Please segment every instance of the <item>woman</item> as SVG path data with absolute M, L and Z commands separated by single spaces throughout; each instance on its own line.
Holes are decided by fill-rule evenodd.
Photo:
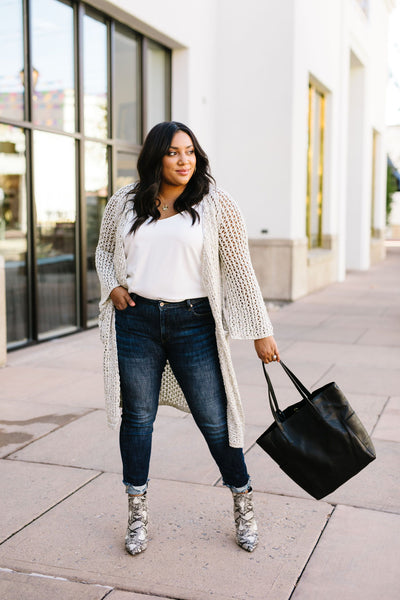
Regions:
M 229 195 L 214 186 L 207 157 L 190 128 L 178 122 L 164 122 L 155 126 L 147 136 L 137 163 L 139 182 L 122 188 L 109 200 L 104 213 L 96 255 L 96 265 L 102 289 L 99 321 L 104 350 L 105 393 L 108 422 L 113 428 L 119 423 L 121 401 L 120 447 L 123 466 L 123 480 L 128 494 L 129 512 L 125 545 L 128 553 L 137 554 L 147 548 L 147 487 L 153 425 L 159 404 L 168 404 L 192 413 L 220 470 L 225 485 L 231 489 L 233 495 L 237 543 L 247 551 L 253 551 L 258 541 L 257 527 L 253 512 L 252 491 L 243 453 L 244 418 L 227 339 L 228 333 L 232 338 L 254 339 L 257 355 L 266 363 L 280 358 L 272 329 L 250 260 L 245 226 L 238 208 Z

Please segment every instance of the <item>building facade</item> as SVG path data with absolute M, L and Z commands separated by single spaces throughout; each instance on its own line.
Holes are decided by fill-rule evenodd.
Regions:
M 385 145 L 385 96 L 387 73 L 387 28 L 393 0 L 247 0 L 189 0 L 183 7 L 160 0 L 13 0 L 0 0 L 0 255 L 4 258 L 5 290 L 0 288 L 0 320 L 6 317 L 9 348 L 82 329 L 95 324 L 99 291 L 93 260 L 102 211 L 110 192 L 135 179 L 136 159 L 147 130 L 158 121 L 174 118 L 190 125 L 207 152 L 218 184 L 232 193 L 240 205 L 247 223 L 253 260 L 265 298 L 293 300 L 331 282 L 344 279 L 346 269 L 366 269 L 384 254 L 386 156 Z

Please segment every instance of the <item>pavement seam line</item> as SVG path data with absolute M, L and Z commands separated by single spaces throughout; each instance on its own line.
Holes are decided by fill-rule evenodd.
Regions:
M 90 408 L 86 413 L 76 416 L 76 418 L 72 419 L 67 423 L 60 425 L 36 438 L 30 441 L 16 449 L 3 456 L 2 459 L 7 459 L 14 454 L 26 448 L 32 444 L 65 427 L 83 417 L 93 413 L 95 411 L 101 409 L 94 409 Z
M 354 345 L 358 344 L 358 343 L 363 336 L 367 333 L 370 328 L 368 326 L 363 332 L 363 333 L 358 336 L 353 342 Z
M 400 513 L 394 510 L 390 510 L 382 508 L 377 508 L 363 505 L 353 504 L 347 503 L 343 501 L 338 501 L 336 502 L 322 499 L 317 501 L 312 496 L 306 497 L 299 495 L 294 495 L 294 493 L 282 492 L 277 492 L 253 488 L 253 491 L 257 494 L 265 494 L 273 496 L 280 496 L 285 498 L 310 501 L 314 500 L 318 502 L 322 502 L 335 508 L 338 506 L 344 506 L 356 509 L 365 510 L 393 515 L 400 516 Z
M 50 575 L 32 571 L 29 572 L 25 571 L 17 571 L 19 570 L 4 567 L 0 567 L 0 572 L 10 573 L 14 573 L 18 575 L 24 575 L 30 577 L 34 577 L 53 580 L 66 582 L 71 583 L 79 583 L 83 585 L 90 585 L 94 587 L 101 587 L 108 588 L 107 595 L 116 588 L 106 585 L 96 584 L 89 583 L 85 581 L 76 580 L 58 576 Z
M 391 398 L 391 396 L 389 395 L 386 400 L 380 412 L 377 416 L 375 423 L 371 431 L 370 436 L 372 439 L 375 430 L 380 420 L 380 419 L 384 412 Z M 379 439 L 381 438 L 377 438 L 375 439 Z
M 35 577 L 70 583 L 74 583 L 82 585 L 89 585 L 87 586 L 106 588 L 107 590 L 105 594 L 100 600 L 103 600 L 113 592 L 117 589 L 117 588 L 106 585 L 100 584 L 96 584 L 90 583 L 86 581 L 74 579 L 70 579 L 65 577 L 56 576 L 35 572 L 19 571 L 15 569 L 6 568 L 0 567 L 0 573 L 2 572 L 20 575 L 24 575 L 28 577 Z
M 298 577 L 291 593 L 288 600 L 291 600 L 302 577 L 321 539 L 321 538 L 325 531 L 337 507 L 333 505 L 333 509 L 327 517 L 326 522 L 320 533 L 316 542 L 305 564 Z
M 160 595 L 157 593 L 151 592 L 147 592 L 139 591 L 131 589 L 119 587 L 115 587 L 109 591 L 101 600 L 105 600 L 109 595 L 115 591 L 120 591 L 124 593 L 137 594 L 145 598 L 148 596 L 152 598 L 160 598 L 160 600 L 188 600 L 187 596 L 185 597 L 177 597 L 176 595 L 172 596 L 166 595 L 164 594 Z M 232 600 L 229 598 L 223 597 L 227 600 Z
M 336 364 L 337 363 L 331 363 L 330 365 L 315 382 L 311 385 L 309 389 L 312 391 L 312 388 L 314 388 L 328 375 L 330 371 L 332 371 Z
M 70 493 L 65 496 L 50 507 L 44 511 L 27 523 L 26 523 L 21 527 L 6 538 L 0 542 L 0 546 L 28 527 L 33 523 L 52 510 L 77 492 L 78 492 L 99 477 L 105 473 L 103 472 L 97 472 L 94 476 L 74 490 Z
M 94 471 L 104 473 L 108 471 L 103 471 L 98 469 L 88 467 L 84 467 L 77 465 L 68 465 L 57 463 L 38 461 L 25 459 L 11 458 L 0 458 L 0 460 L 6 460 L 10 463 L 21 463 L 43 465 L 48 466 L 52 466 L 69 469 L 74 469 L 86 471 Z M 118 474 L 118 473 L 113 471 L 109 471 L 108 472 Z

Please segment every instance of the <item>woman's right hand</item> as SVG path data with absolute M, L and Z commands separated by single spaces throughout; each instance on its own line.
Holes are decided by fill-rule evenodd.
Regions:
M 110 294 L 110 298 L 114 305 L 117 310 L 123 310 L 129 305 L 133 307 L 135 304 L 127 290 L 123 286 L 118 286 L 112 290 Z

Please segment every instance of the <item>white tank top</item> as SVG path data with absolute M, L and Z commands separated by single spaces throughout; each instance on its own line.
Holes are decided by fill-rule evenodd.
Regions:
M 202 208 L 201 203 L 195 207 L 200 216 L 200 223 L 197 219 L 192 226 L 192 218 L 188 212 L 179 213 L 170 217 L 152 222 L 150 218 L 142 224 L 134 234 L 128 233 L 133 221 L 128 222 L 125 230 L 124 247 L 127 264 L 127 273 L 128 291 L 150 299 L 157 299 L 172 302 L 177 302 L 192 298 L 207 296 L 202 284 L 200 268 L 203 245 Z

